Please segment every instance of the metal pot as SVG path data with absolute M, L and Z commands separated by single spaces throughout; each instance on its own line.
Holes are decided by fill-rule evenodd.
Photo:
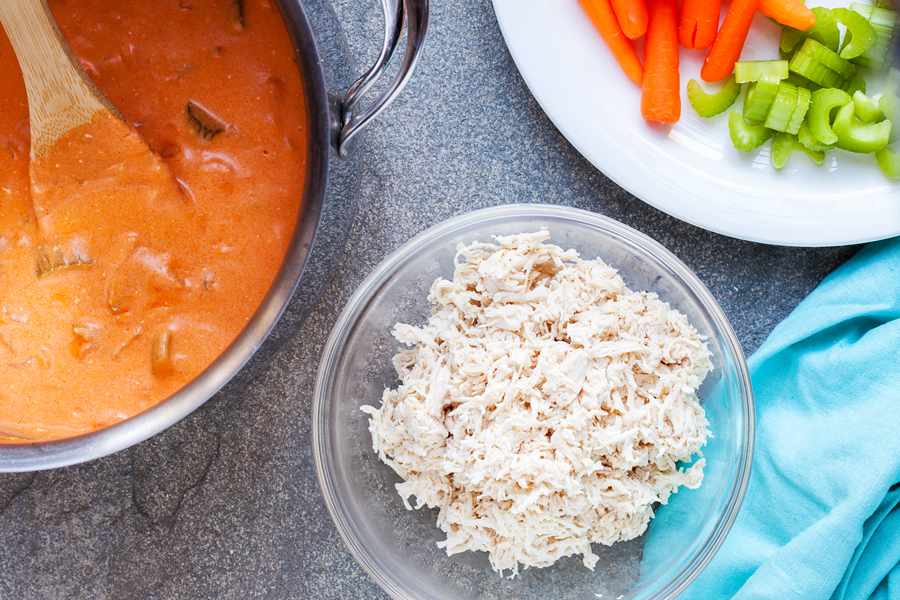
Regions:
M 355 210 L 355 199 L 360 176 L 361 130 L 393 100 L 410 79 L 423 48 L 428 19 L 429 0 L 381 0 L 385 18 L 385 32 L 381 54 L 373 67 L 351 85 L 349 55 L 329 0 L 276 0 L 294 46 L 305 93 L 308 143 L 303 200 L 293 236 L 282 265 L 269 292 L 237 339 L 205 370 L 175 394 L 151 408 L 114 425 L 82 435 L 59 440 L 0 444 L 0 472 L 22 472 L 62 467 L 99 458 L 137 444 L 181 420 L 213 396 L 232 379 L 246 379 L 267 362 L 302 323 L 315 306 L 341 256 Z M 360 101 L 384 72 L 401 40 L 405 22 L 407 34 L 406 52 L 396 75 L 380 97 L 365 107 Z M 327 93 L 326 81 L 348 91 L 339 95 Z

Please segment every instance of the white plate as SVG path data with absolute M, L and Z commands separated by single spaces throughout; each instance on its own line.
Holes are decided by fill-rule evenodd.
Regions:
M 708 230 L 751 241 L 792 246 L 826 246 L 859 243 L 900 235 L 900 184 L 886 178 L 870 155 L 855 155 L 838 150 L 827 153 L 825 165 L 817 167 L 802 153 L 793 153 L 785 167 L 776 171 L 770 164 L 768 145 L 746 154 L 733 148 L 728 135 L 727 112 L 710 120 L 697 117 L 686 98 L 685 86 L 689 78 L 698 79 L 705 51 L 681 51 L 682 118 L 673 127 L 647 123 L 640 116 L 640 88 L 626 77 L 576 0 L 492 0 L 508 48 L 531 92 L 560 131 L 589 161 L 627 191 L 668 214 Z M 778 28 L 757 14 L 742 60 L 777 58 Z M 880 81 L 870 81 L 870 91 L 879 89 Z M 710 92 L 716 86 L 703 86 Z

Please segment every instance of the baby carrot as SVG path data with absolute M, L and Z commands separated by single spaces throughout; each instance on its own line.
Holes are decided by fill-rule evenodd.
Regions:
M 611 4 L 620 26 L 625 36 L 632 40 L 637 39 L 644 35 L 646 31 L 648 22 L 648 9 L 646 0 L 611 0 Z
M 814 25 L 816 20 L 812 11 L 804 4 L 802 0 L 760 0 L 759 5 L 757 10 L 763 15 L 770 18 L 783 25 L 791 27 L 802 31 L 806 31 Z
M 703 49 L 709 47 L 715 38 L 719 22 L 721 0 L 683 0 L 680 15 L 678 29 L 678 39 L 680 44 L 687 49 Z
M 754 16 L 760 0 L 732 0 L 731 4 L 701 69 L 701 79 L 709 82 L 723 80 L 733 72 L 735 62 L 739 59 Z
M 631 42 L 624 34 L 613 11 L 609 0 L 579 0 L 581 5 L 600 34 L 627 76 L 633 81 L 640 85 L 643 80 L 643 68 Z
M 680 93 L 677 31 L 678 21 L 678 9 L 675 0 L 648 0 L 649 20 L 645 43 L 645 67 L 641 103 L 641 113 L 645 120 L 666 123 L 675 123 L 680 117 Z

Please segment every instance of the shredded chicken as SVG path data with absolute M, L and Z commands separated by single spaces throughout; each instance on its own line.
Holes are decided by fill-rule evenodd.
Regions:
M 582 554 L 584 566 L 592 569 L 598 560 L 591 543 L 610 544 L 642 535 L 653 515 L 653 503 L 663 503 L 682 485 L 695 489 L 701 483 L 704 458 L 685 469 L 677 463 L 691 461 L 706 442 L 708 422 L 694 392 L 712 366 L 706 345 L 685 317 L 652 294 L 629 291 L 615 270 L 600 260 L 581 260 L 577 252 L 544 243 L 550 233 L 542 232 L 495 238 L 495 243 L 459 246 L 453 281 L 438 279 L 431 288 L 432 315 L 424 327 L 397 323 L 392 334 L 407 347 L 393 358 L 402 383 L 396 390 L 385 389 L 380 408 L 366 406 L 374 450 L 405 480 L 396 486 L 408 509 L 414 495 L 417 507 L 439 508 L 437 524 L 448 536 L 439 544 L 449 555 L 469 550 L 487 551 L 493 569 L 518 574 L 519 565 L 544 568 L 563 556 Z

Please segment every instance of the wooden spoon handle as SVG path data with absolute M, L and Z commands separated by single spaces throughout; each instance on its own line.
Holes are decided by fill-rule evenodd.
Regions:
M 74 127 L 91 122 L 93 116 L 99 110 L 108 110 L 121 119 L 120 114 L 86 74 L 62 34 L 45 0 L 0 0 L 0 20 L 13 46 L 22 70 L 28 95 L 31 137 L 31 160 L 44 156 L 59 138 Z

